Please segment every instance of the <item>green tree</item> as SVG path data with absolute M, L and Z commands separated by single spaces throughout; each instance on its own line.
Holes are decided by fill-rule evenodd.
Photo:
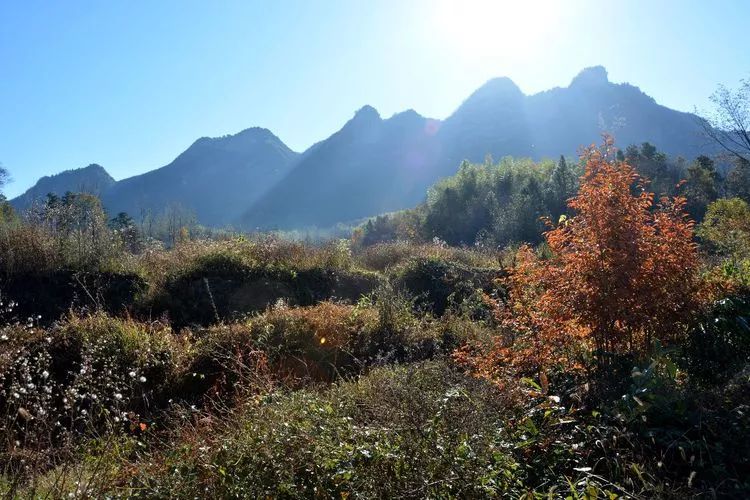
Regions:
M 626 153 L 622 155 L 617 155 L 618 161 L 626 161 L 636 169 L 640 176 L 648 180 L 648 189 L 659 195 L 674 195 L 679 181 L 683 178 L 685 173 L 679 161 L 671 159 L 649 142 L 644 142 L 639 146 L 631 145 L 626 148 Z
M 9 180 L 9 174 L 7 170 L 0 164 L 0 195 L 2 195 L 3 189 Z
M 547 204 L 553 221 L 558 220 L 560 216 L 567 212 L 567 202 L 575 193 L 577 189 L 577 176 L 568 165 L 564 156 L 561 155 L 559 160 L 552 171 L 547 187 Z
M 14 215 L 14 212 L 10 204 L 7 200 L 3 192 L 4 187 L 10 179 L 8 171 L 0 164 L 0 222 L 4 222 L 13 219 Z
M 738 197 L 750 203 L 750 161 L 743 159 L 737 159 L 733 168 L 728 174 L 725 182 L 726 186 L 727 195 L 731 197 Z
M 699 225 L 696 232 L 698 236 L 716 252 L 736 263 L 749 258 L 750 254 L 750 207 L 747 202 L 739 198 L 719 199 L 708 206 L 703 222 Z
M 118 215 L 110 220 L 108 226 L 114 230 L 122 230 L 130 228 L 135 226 L 134 220 L 125 212 L 119 212 Z
M 715 168 L 714 162 L 710 157 L 700 155 L 687 170 L 687 175 L 685 192 L 688 202 L 687 208 L 689 213 L 694 220 L 700 220 L 702 219 L 708 205 L 719 197 L 719 187 L 720 177 Z
M 109 228 L 113 231 L 114 235 L 124 244 L 127 249 L 133 253 L 141 252 L 142 246 L 142 238 L 132 217 L 131 217 L 125 212 L 120 212 L 117 216 L 111 219 L 108 224 Z
M 656 147 L 648 142 L 644 142 L 641 146 L 640 155 L 647 159 L 654 159 L 658 153 Z
M 47 200 L 40 212 L 36 213 L 37 222 L 45 227 L 55 243 L 56 250 L 62 262 L 74 267 L 85 268 L 94 268 L 111 255 L 115 249 L 113 245 L 112 233 L 107 225 L 107 218 L 99 198 L 91 194 L 66 192 L 61 198 L 53 194 L 48 195 Z

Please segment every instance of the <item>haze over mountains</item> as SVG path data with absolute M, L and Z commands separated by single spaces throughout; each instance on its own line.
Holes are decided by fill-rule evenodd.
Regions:
M 167 166 L 116 183 L 98 164 L 41 179 L 33 188 L 11 202 L 18 208 L 25 208 L 34 199 L 44 197 L 47 193 L 86 190 L 98 193 L 111 215 L 123 211 L 136 215 L 145 211 L 157 212 L 174 203 L 193 209 L 200 223 L 213 226 L 232 225 L 248 229 L 286 229 L 312 226 L 325 227 L 412 206 L 423 200 L 429 186 L 442 177 L 453 174 L 462 160 L 481 161 L 488 155 L 497 158 L 508 155 L 538 159 L 575 154 L 580 146 L 598 142 L 602 132 L 613 133 L 620 147 L 649 141 L 666 153 L 692 158 L 705 150 L 698 117 L 666 108 L 631 84 L 611 84 L 603 67 L 585 68 L 568 86 L 526 96 L 509 78 L 492 79 L 467 98 L 454 113 L 442 121 L 426 118 L 410 109 L 384 120 L 373 107 L 365 106 L 334 135 L 297 154 L 267 129 L 253 128 L 222 138 L 200 138 Z

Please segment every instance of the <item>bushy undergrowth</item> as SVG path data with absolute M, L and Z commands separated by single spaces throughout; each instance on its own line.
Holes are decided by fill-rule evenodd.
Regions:
M 103 313 L 81 316 L 74 314 L 46 329 L 33 323 L 3 326 L 0 344 L 0 406 L 4 418 L 0 430 L 8 448 L 0 457 L 4 470 L 10 474 L 35 474 L 63 462 L 80 442 L 103 435 L 136 436 L 163 419 L 163 412 L 174 404 L 231 405 L 237 396 L 247 392 L 248 386 L 296 388 L 355 375 L 374 365 L 425 359 L 450 352 L 467 339 L 490 335 L 487 330 L 463 317 L 444 322 L 415 316 L 412 302 L 405 298 L 381 292 L 355 305 L 325 302 L 309 307 L 290 307 L 282 303 L 243 322 L 221 324 L 202 329 L 175 331 L 166 323 L 114 318 Z
M 146 245 L 138 254 L 105 250 L 94 241 L 78 255 L 68 239 L 56 248 L 46 232 L 20 234 L 18 250 L 6 239 L 2 255 L 29 248 L 25 260 L 1 261 L 0 304 L 0 495 L 21 497 L 432 498 L 618 498 L 747 497 L 750 493 L 750 399 L 750 313 L 741 280 L 709 291 L 729 290 L 732 294 L 673 322 L 662 320 L 658 332 L 647 313 L 657 309 L 632 292 L 634 279 L 623 280 L 622 307 L 606 317 L 607 335 L 634 324 L 629 341 L 611 343 L 610 352 L 588 348 L 590 303 L 568 313 L 569 294 L 546 294 L 554 300 L 540 305 L 538 297 L 565 248 L 497 252 L 482 248 L 451 248 L 437 241 L 432 244 L 385 243 L 352 249 L 347 242 L 310 245 L 267 237 L 200 242 L 178 241 L 172 249 Z M 53 300 L 49 277 L 61 273 L 81 284 L 40 319 L 37 301 Z M 561 274 L 556 282 L 589 299 L 591 273 L 581 271 L 576 285 Z M 657 277 L 666 267 L 655 264 L 638 276 L 652 293 L 666 282 Z M 28 286 L 29 309 L 8 304 L 7 293 L 20 290 Z M 523 276 L 525 251 L 544 272 Z M 653 339 L 647 344 L 642 325 L 630 318 L 636 305 Z M 595 293 L 605 317 L 613 301 Z M 597 275 L 609 279 L 625 266 L 615 265 Z M 561 347 L 578 349 L 572 364 Z M 578 245 L 577 250 L 588 257 L 589 245 Z M 34 259 L 54 259 L 34 268 Z M 49 294 L 33 290 L 48 285 Z
M 491 316 L 489 308 L 484 303 L 484 296 L 496 296 L 501 293 L 499 281 L 504 274 L 500 269 L 470 267 L 462 264 L 444 260 L 415 258 L 395 269 L 394 276 L 395 287 L 405 290 L 414 297 L 417 306 L 438 316 L 442 315 L 449 309 L 457 310 L 468 309 L 479 319 L 486 319 Z
M 56 243 L 56 235 L 37 225 L 16 223 L 3 225 L 0 246 L 0 289 L 3 297 L 19 300 L 21 316 L 41 315 L 44 322 L 51 323 L 70 310 L 105 310 L 116 315 L 125 311 L 139 319 L 167 318 L 177 328 L 197 324 L 205 326 L 217 322 L 235 320 L 262 311 L 280 300 L 292 305 L 308 306 L 326 300 L 341 300 L 354 303 L 387 281 L 398 281 L 411 295 L 422 296 L 419 303 L 424 306 L 433 299 L 437 301 L 436 312 L 442 315 L 450 295 L 453 304 L 462 302 L 478 288 L 489 289 L 492 272 L 500 266 L 496 253 L 487 249 L 453 248 L 439 242 L 431 244 L 388 243 L 352 250 L 348 242 L 338 241 L 321 244 L 308 244 L 264 236 L 217 241 L 185 241 L 168 250 L 157 244 L 144 246 L 139 253 L 131 253 L 114 239 L 105 250 L 87 253 L 85 263 L 76 257 L 75 247 Z
M 375 367 L 362 377 L 315 388 L 292 389 L 258 383 L 265 377 L 243 379 L 246 385 L 231 407 L 174 409 L 165 420 L 166 430 L 89 440 L 63 472 L 60 464 L 18 490 L 39 494 L 151 498 L 167 496 L 181 498 L 204 497 L 371 498 L 394 497 L 526 497 L 683 498 L 711 491 L 717 496 L 742 497 L 748 490 L 748 426 L 740 410 L 746 407 L 750 378 L 743 372 L 719 394 L 695 392 L 670 381 L 662 359 L 648 370 L 634 374 L 632 387 L 621 401 L 614 400 L 603 407 L 589 407 L 579 389 L 557 392 L 555 382 L 546 387 L 530 380 L 501 387 L 466 375 L 444 361 Z M 654 394 L 643 394 L 647 386 Z
M 256 366 L 260 356 L 275 378 L 290 387 L 327 382 L 357 374 L 371 366 L 422 360 L 448 354 L 464 342 L 486 340 L 492 332 L 484 325 L 464 316 L 445 317 L 443 321 L 415 316 L 412 301 L 396 294 L 386 294 L 381 290 L 354 305 L 326 302 L 313 306 L 292 308 L 282 302 L 262 314 L 244 322 L 219 325 L 196 331 L 195 358 L 188 372 L 198 374 L 198 379 L 191 383 L 191 393 L 203 394 L 209 388 L 216 393 L 232 393 L 248 369 Z
M 166 326 L 112 318 L 102 313 L 84 317 L 74 316 L 46 330 L 32 324 L 3 326 L 0 344 L 0 429 L 3 447 L 0 451 L 0 468 L 16 483 L 69 460 L 80 439 L 106 434 L 132 433 L 146 429 L 148 416 L 161 404 L 167 389 L 173 385 L 187 355 L 188 346 Z
M 746 296 L 726 297 L 716 302 L 695 325 L 689 334 L 682 351 L 682 362 L 692 377 L 699 381 L 714 383 L 724 382 L 736 374 L 747 364 L 750 357 L 750 297 Z
M 315 496 L 502 496 L 583 494 L 679 497 L 713 489 L 718 495 L 739 496 L 748 491 L 750 429 L 745 414 L 750 405 L 750 376 L 745 369 L 716 391 L 714 384 L 699 389 L 674 363 L 682 353 L 666 350 L 647 367 L 635 371 L 623 394 L 587 392 L 588 384 L 564 374 L 524 381 L 508 379 L 500 385 L 465 375 L 449 361 L 418 362 L 422 359 L 439 359 L 465 342 L 488 343 L 493 331 L 482 323 L 451 314 L 437 320 L 415 314 L 412 302 L 388 290 L 354 306 L 329 302 L 306 308 L 291 308 L 282 304 L 244 322 L 219 325 L 178 335 L 166 325 L 113 318 L 105 315 L 73 316 L 47 330 L 31 324 L 3 327 L 2 348 L 3 466 L 2 488 L 9 492 L 60 495 L 148 497 L 172 494 L 178 497 Z
M 119 486 L 100 493 L 149 498 L 162 496 L 232 498 L 283 497 L 290 498 L 335 497 L 379 498 L 396 496 L 427 497 L 435 496 L 480 497 L 519 494 L 521 485 L 510 445 L 506 443 L 502 423 L 513 410 L 513 403 L 488 383 L 461 375 L 438 363 L 378 369 L 358 381 L 345 382 L 323 391 L 278 392 L 248 399 L 221 422 L 212 421 L 185 426 L 177 445 L 153 452 L 136 453 L 132 467 L 120 468 Z
M 442 260 L 479 268 L 489 268 L 496 267 L 498 263 L 496 253 L 491 249 L 479 247 L 471 248 L 451 247 L 439 241 L 429 244 L 417 244 L 401 241 L 387 242 L 358 248 L 354 256 L 355 262 L 367 269 L 382 271 L 398 266 L 412 259 L 421 259 Z

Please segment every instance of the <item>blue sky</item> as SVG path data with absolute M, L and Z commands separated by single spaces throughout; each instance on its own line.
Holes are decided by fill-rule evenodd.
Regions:
M 118 180 L 165 165 L 199 137 L 231 134 L 251 126 L 267 127 L 298 152 L 333 133 L 362 106 L 370 103 L 385 117 L 409 108 L 435 118 L 445 118 L 475 89 L 491 77 L 510 76 L 527 94 L 567 84 L 583 67 L 600 64 L 609 70 L 610 81 L 634 83 L 661 103 L 686 112 L 704 106 L 718 83 L 733 85 L 750 76 L 750 54 L 747 50 L 747 27 L 750 16 L 750 1 L 646 0 L 607 2 L 589 0 L 531 1 L 350 0 L 290 1 L 97 1 L 1 0 L 0 5 L 0 160 L 15 180 L 5 191 L 11 197 L 27 189 L 38 177 L 93 163 L 101 164 Z

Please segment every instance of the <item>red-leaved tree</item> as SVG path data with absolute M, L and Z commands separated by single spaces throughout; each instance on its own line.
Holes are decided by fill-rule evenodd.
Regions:
M 643 353 L 649 349 L 654 338 L 669 343 L 684 332 L 686 321 L 699 303 L 698 258 L 693 238 L 693 223 L 685 216 L 685 198 L 663 198 L 655 206 L 653 194 L 646 190 L 646 183 L 628 163 L 616 160 L 612 139 L 607 136 L 601 149 L 593 146 L 584 151 L 582 158 L 585 168 L 578 194 L 568 202 L 574 216 L 562 220 L 544 235 L 550 252 L 546 258 L 540 258 L 528 247 L 521 248 L 517 256 L 517 263 L 507 281 L 510 299 L 497 310 L 504 333 L 498 340 L 498 345 L 480 365 L 491 372 L 492 367 L 514 365 L 524 369 L 535 369 L 549 364 L 572 363 L 580 349 L 594 352 L 604 365 L 610 353 Z

